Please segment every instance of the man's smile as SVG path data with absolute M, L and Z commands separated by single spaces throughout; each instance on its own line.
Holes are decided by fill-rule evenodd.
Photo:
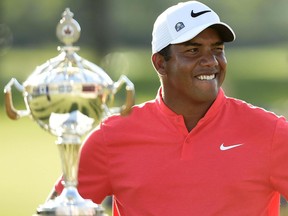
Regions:
M 216 74 L 212 74 L 210 75 L 200 75 L 196 76 L 196 78 L 202 81 L 208 80 L 206 81 L 208 81 L 212 80 L 216 78 Z

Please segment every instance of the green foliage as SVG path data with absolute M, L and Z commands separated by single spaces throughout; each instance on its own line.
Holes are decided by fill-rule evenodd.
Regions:
M 277 114 L 286 115 L 288 114 L 286 106 L 287 104 L 288 80 L 288 55 L 287 44 L 282 44 L 280 45 L 257 47 L 245 47 L 233 49 L 233 48 L 227 50 L 226 54 L 228 58 L 228 72 L 227 76 L 228 82 L 226 81 L 227 86 L 229 86 L 230 95 L 243 99 L 251 103 L 268 109 L 277 112 Z
M 112 1 L 103 0 L 93 1 L 89 0 L 73 1 L 65 0 L 61 1 L 31 0 L 1 0 L 3 21 L 12 29 L 14 37 L 14 43 L 17 45 L 22 45 L 34 43 L 43 43 L 56 40 L 55 33 L 55 28 L 65 8 L 69 6 L 74 14 L 74 18 L 77 19 L 82 27 L 83 35 L 80 40 L 87 45 L 100 46 L 104 41 L 106 46 L 123 44 L 130 45 L 143 44 L 141 45 L 149 46 L 151 39 L 151 32 L 153 23 L 157 16 L 169 6 L 175 4 L 180 1 L 172 0 L 159 1 L 151 0 L 144 1 L 136 0 L 130 0 Z M 201 0 L 215 10 L 220 15 L 221 19 L 233 27 L 237 35 L 236 45 L 241 45 L 249 43 L 257 44 L 261 44 L 269 42 L 287 41 L 288 31 L 286 31 L 288 24 L 288 1 L 284 0 L 244 0 L 238 1 L 216 0 Z

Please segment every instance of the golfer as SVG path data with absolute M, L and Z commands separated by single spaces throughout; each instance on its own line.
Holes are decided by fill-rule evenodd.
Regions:
M 115 205 L 114 215 L 129 216 L 273 216 L 279 215 L 279 200 L 280 194 L 288 199 L 288 124 L 286 119 L 237 99 L 226 96 L 221 87 L 225 78 L 227 62 L 223 45 L 236 39 L 232 28 L 220 21 L 219 17 L 211 8 L 197 1 L 188 1 L 168 8 L 155 21 L 152 36 L 152 63 L 159 77 L 161 85 L 155 99 L 133 107 L 131 114 L 126 117 L 116 115 L 103 120 L 101 124 L 90 133 L 84 143 L 81 152 L 79 170 L 79 192 L 85 199 L 91 199 L 96 203 L 101 203 L 106 196 L 113 196 Z M 54 188 L 59 195 L 63 187 L 59 181 Z

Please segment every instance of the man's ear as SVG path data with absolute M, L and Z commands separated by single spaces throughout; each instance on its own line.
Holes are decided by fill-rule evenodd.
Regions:
M 161 54 L 157 53 L 153 54 L 151 58 L 153 65 L 155 69 L 159 74 L 160 75 L 166 75 L 166 69 L 165 71 L 166 62 L 164 58 Z

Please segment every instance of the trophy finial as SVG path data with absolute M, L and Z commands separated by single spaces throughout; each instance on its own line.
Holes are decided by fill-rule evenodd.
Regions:
M 71 12 L 69 8 L 66 8 L 62 15 L 62 19 L 59 22 L 56 29 L 56 34 L 59 40 L 65 44 L 66 46 L 70 46 L 74 43 L 80 38 L 80 34 L 81 30 L 79 23 L 74 19 L 73 18 L 74 14 Z

